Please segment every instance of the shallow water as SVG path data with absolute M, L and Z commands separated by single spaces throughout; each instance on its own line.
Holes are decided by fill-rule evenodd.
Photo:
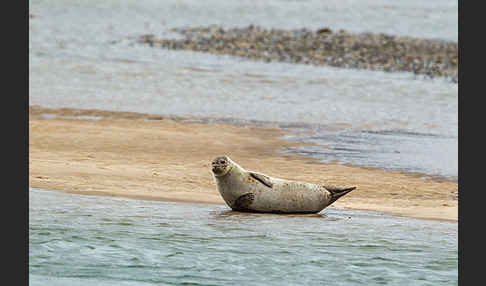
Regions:
M 312 284 L 353 285 L 458 285 L 458 272 L 457 223 L 400 218 L 379 213 L 328 208 L 313 216 L 255 215 L 229 212 L 225 205 L 214 205 L 147 201 L 118 198 L 78 195 L 35 189 L 29 189 L 29 285 L 227 285 L 232 282 L 247 285 L 308 285 Z
M 247 26 L 251 24 L 272 28 L 292 29 L 305 27 L 313 29 L 329 27 L 335 30 L 343 29 L 355 32 L 376 32 L 425 38 L 436 38 L 457 41 L 458 35 L 458 2 L 454 0 L 433 0 L 424 2 L 419 0 L 369 0 L 365 1 L 355 0 L 331 0 L 325 1 L 313 0 L 295 1 L 291 0 L 243 1 L 230 1 L 208 0 L 203 3 L 196 0 L 168 0 L 164 1 L 150 0 L 139 1 L 127 0 L 122 2 L 114 0 L 98 1 L 89 0 L 81 1 L 67 0 L 63 1 L 29 0 L 29 12 L 35 15 L 52 15 L 67 21 L 58 30 L 77 28 L 79 32 L 93 28 L 95 22 L 108 24 L 99 28 L 110 28 L 112 35 L 136 32 L 143 29 L 150 33 L 159 34 L 168 27 L 171 28 L 189 25 L 204 25 Z M 85 27 L 76 27 L 77 21 L 82 21 Z M 72 21 L 72 18 L 79 18 L 80 14 L 84 15 L 83 19 Z M 104 33 L 99 33 L 98 38 L 105 37 Z
M 168 29 L 176 27 L 217 24 L 228 26 L 246 26 L 250 24 L 279 28 L 319 28 L 324 26 L 358 32 L 368 31 L 457 41 L 457 1 L 370 1 L 264 1 L 207 2 L 187 1 L 30 1 L 29 10 L 34 16 L 29 22 L 29 104 L 47 107 L 91 108 L 170 115 L 205 117 L 231 122 L 272 125 L 293 131 L 288 138 L 316 143 L 321 147 L 283 151 L 312 155 L 324 161 L 335 161 L 388 169 L 395 169 L 441 176 L 457 181 L 458 85 L 442 79 L 428 80 L 406 73 L 390 73 L 279 63 L 266 63 L 227 56 L 220 56 L 184 51 L 169 51 L 138 44 L 135 39 L 144 34 L 153 34 L 158 37 L 174 36 Z

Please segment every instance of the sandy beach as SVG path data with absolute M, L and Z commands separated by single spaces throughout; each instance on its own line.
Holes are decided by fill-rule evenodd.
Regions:
M 139 199 L 224 204 L 216 188 L 210 169 L 210 160 L 219 155 L 228 155 L 244 168 L 287 179 L 341 186 L 357 186 L 357 189 L 329 207 L 378 211 L 408 217 L 454 221 L 458 221 L 457 183 L 419 175 L 400 172 L 324 163 L 306 156 L 282 154 L 279 150 L 299 144 L 282 139 L 283 131 L 275 129 L 189 122 L 179 118 L 168 118 L 144 114 L 95 110 L 53 109 L 31 106 L 29 112 L 29 187 L 81 194 L 127 197 Z

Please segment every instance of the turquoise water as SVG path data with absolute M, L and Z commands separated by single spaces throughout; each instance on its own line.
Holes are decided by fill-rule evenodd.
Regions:
M 29 285 L 227 285 L 234 283 L 243 285 L 458 285 L 457 223 L 401 218 L 373 212 L 341 210 L 330 207 L 315 216 L 258 215 L 233 213 L 224 205 L 214 205 L 147 201 L 119 198 L 76 195 L 30 188 L 29 195 Z

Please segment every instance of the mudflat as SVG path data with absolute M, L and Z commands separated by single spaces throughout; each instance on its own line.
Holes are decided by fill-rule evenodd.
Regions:
M 66 108 L 54 109 L 31 106 L 29 110 L 29 187 L 39 188 L 79 194 L 114 196 L 154 200 L 224 204 L 215 184 L 210 168 L 210 162 L 216 156 L 227 155 L 244 168 L 285 179 L 340 186 L 358 186 L 355 190 L 329 207 L 378 211 L 408 217 L 454 221 L 458 221 L 458 183 L 422 175 L 345 165 L 324 163 L 307 156 L 284 154 L 280 150 L 302 144 L 281 139 L 285 132 L 277 129 L 191 122 L 183 119 L 136 113 L 95 110 L 83 110 Z

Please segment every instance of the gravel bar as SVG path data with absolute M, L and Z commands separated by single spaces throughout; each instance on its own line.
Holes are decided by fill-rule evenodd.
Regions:
M 177 28 L 172 30 L 183 35 L 184 39 L 158 39 L 153 35 L 142 35 L 138 41 L 152 46 L 174 50 L 188 50 L 218 54 L 228 54 L 268 62 L 282 62 L 317 65 L 324 65 L 336 67 L 375 70 L 390 72 L 412 72 L 417 75 L 423 75 L 428 78 L 445 77 L 456 83 L 458 82 L 458 43 L 449 41 L 396 36 L 383 34 L 361 33 L 352 33 L 342 30 L 336 32 L 328 28 L 323 28 L 313 31 L 305 28 L 296 30 L 267 29 L 252 25 L 242 28 L 225 28 L 220 26 Z

